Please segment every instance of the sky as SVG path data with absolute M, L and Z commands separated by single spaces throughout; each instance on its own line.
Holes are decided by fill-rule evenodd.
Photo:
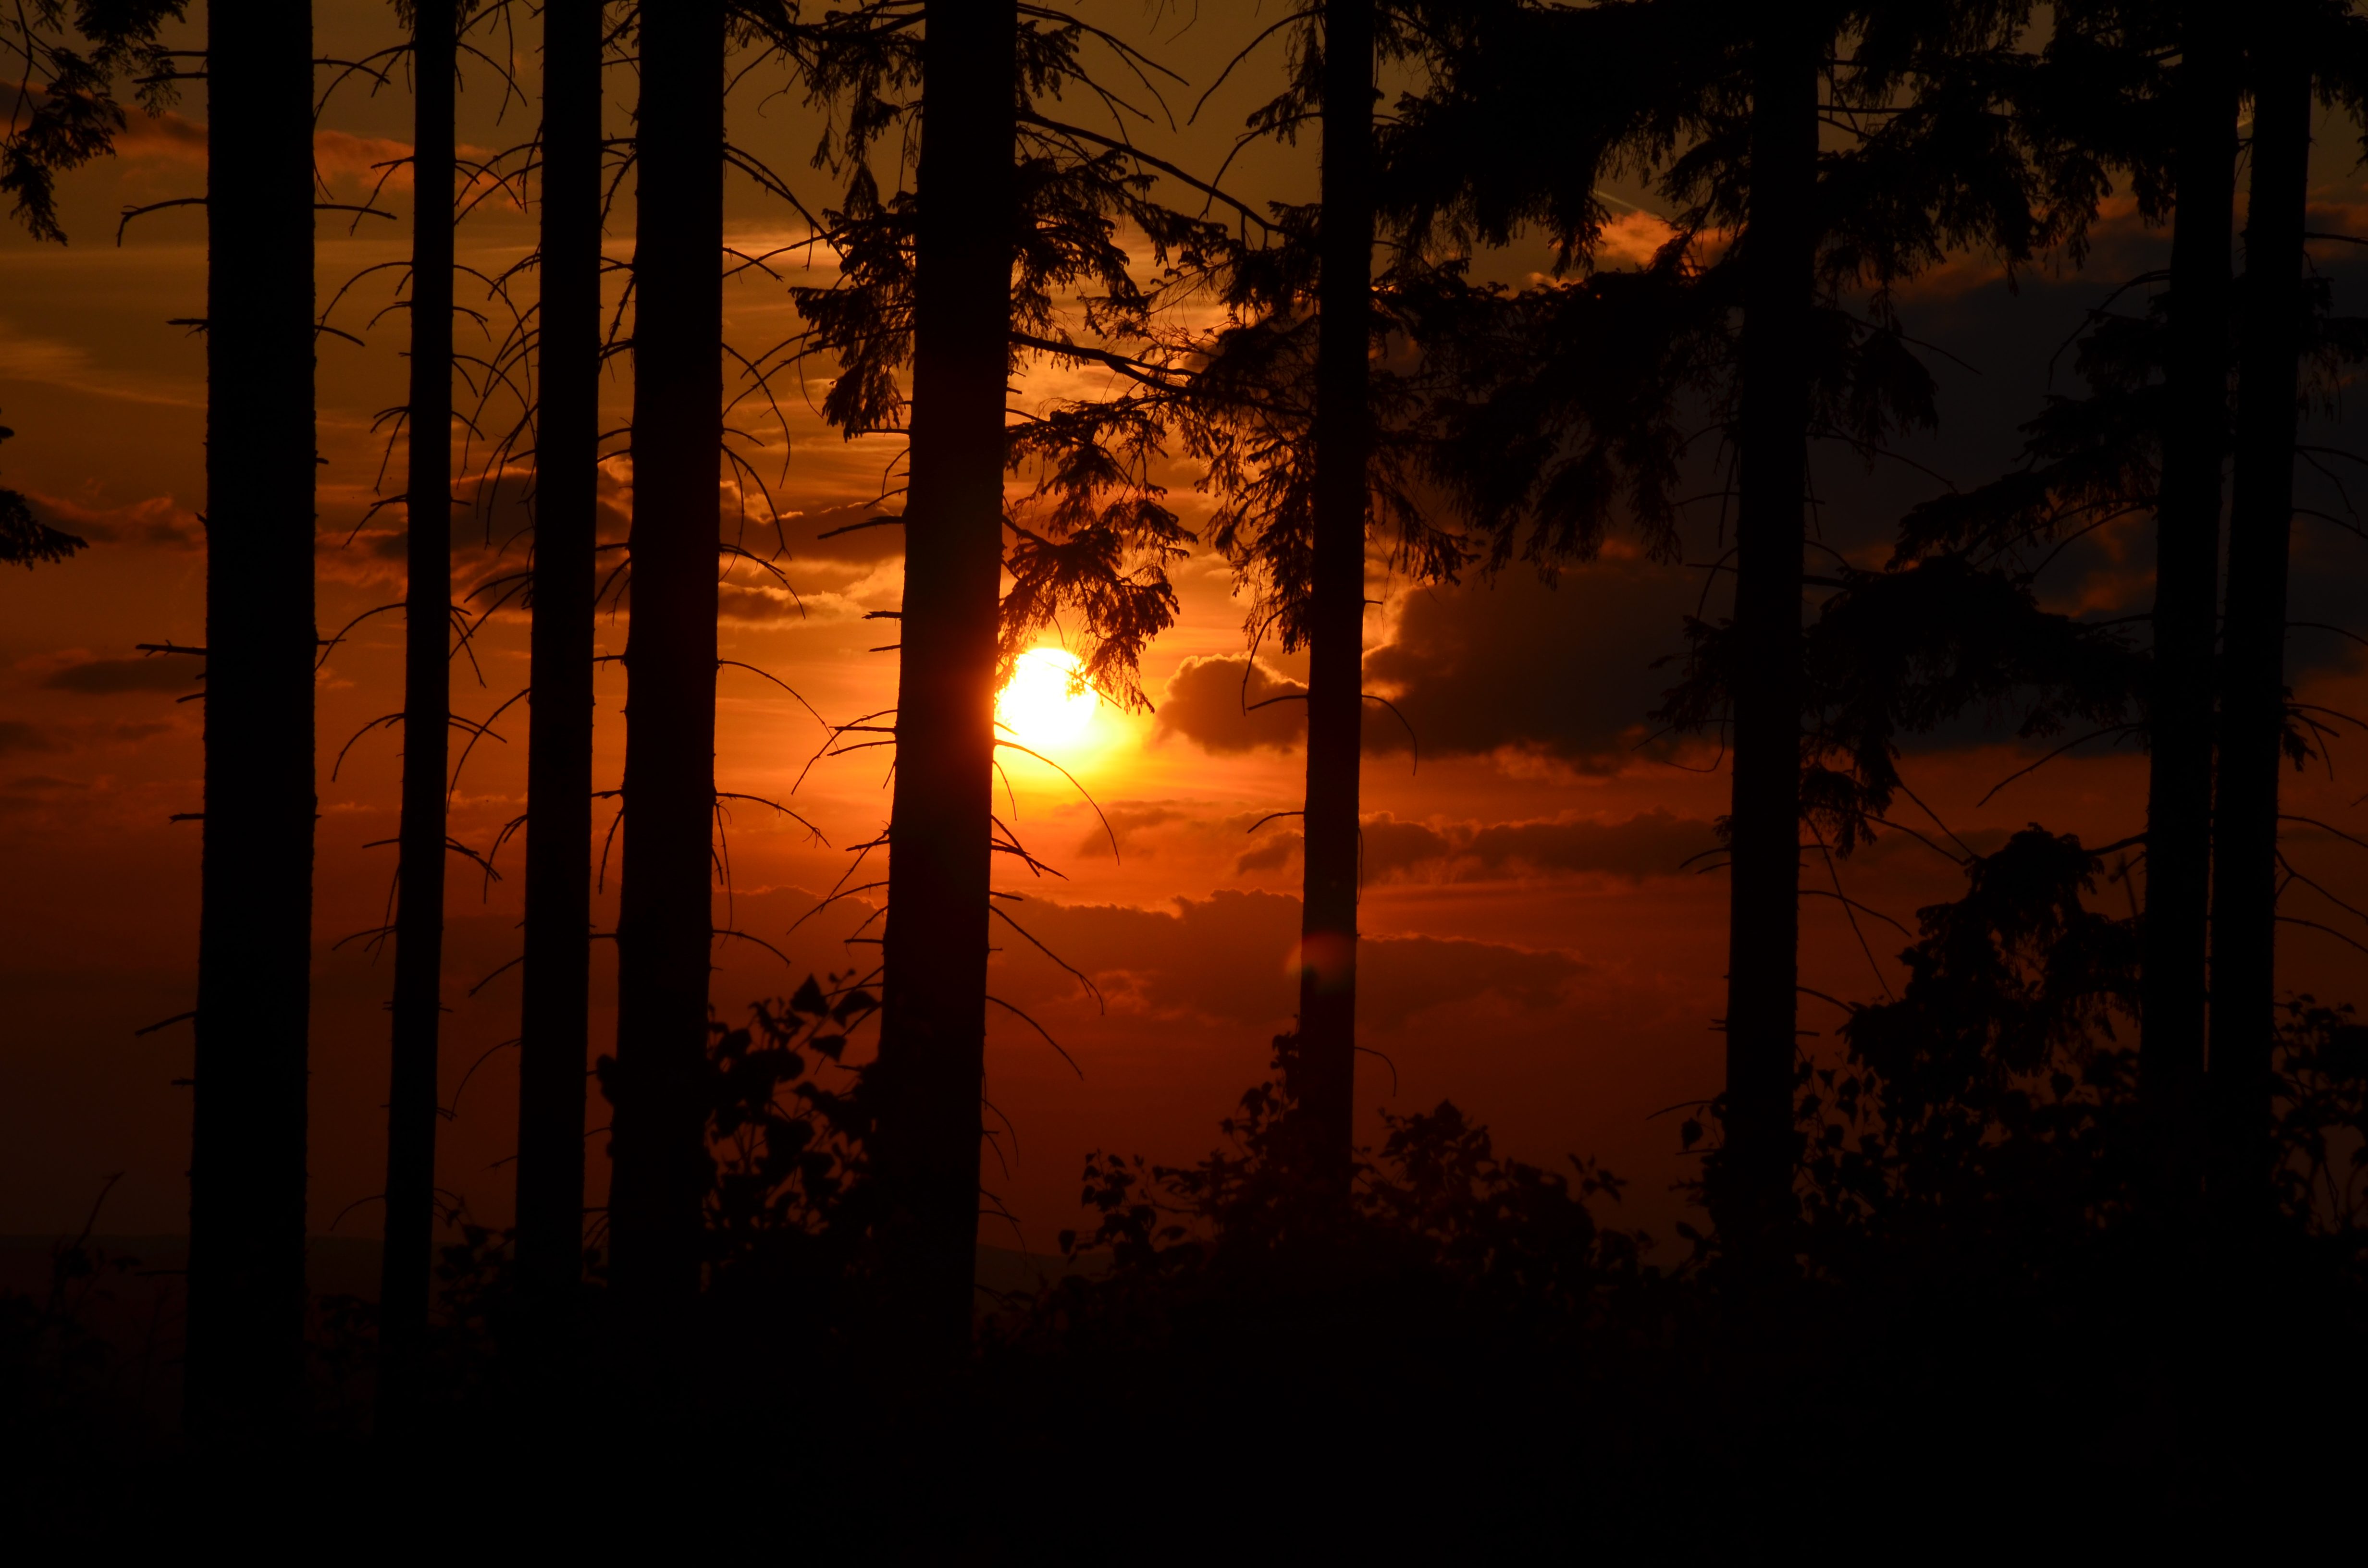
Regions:
M 194 659 L 141 656 L 136 643 L 203 643 L 203 344 L 172 321 L 203 313 L 205 218 L 190 207 L 140 217 L 115 244 L 118 211 L 203 189 L 203 90 L 159 121 L 137 118 L 119 158 L 68 178 L 64 248 L 0 231 L 1 479 L 93 546 L 72 562 L 0 579 L 0 1233 L 73 1229 L 113 1172 L 106 1230 L 165 1233 L 186 1223 L 188 1026 L 137 1032 L 193 1005 L 198 847 L 201 755 Z M 1727 789 L 1714 749 L 1651 733 L 1687 613 L 1720 614 L 1716 503 L 1689 510 L 1683 562 L 1654 564 L 1625 540 L 1549 584 L 1524 568 L 1427 586 L 1373 570 L 1366 680 L 1406 715 L 1369 733 L 1358 1095 L 1366 1127 L 1452 1096 L 1523 1159 L 1587 1155 L 1630 1177 L 1624 1219 L 1666 1235 L 1689 1171 L 1677 1123 L 1719 1088 L 1726 890 L 1703 862 Z M 1303 790 L 1295 704 L 1242 710 L 1304 674 L 1304 662 L 1246 645 L 1247 598 L 1205 548 L 1176 569 L 1183 614 L 1144 659 L 1148 713 L 1097 708 L 1076 728 L 1019 704 L 1006 717 L 1072 777 L 1017 754 L 1005 759 L 1010 820 L 1053 877 L 997 866 L 1031 944 L 1003 931 L 992 986 L 1053 1037 L 996 1008 L 988 1053 L 990 1240 L 1043 1253 L 1077 1214 L 1077 1171 L 1089 1150 L 1196 1158 L 1291 1020 L 1298 859 L 1289 820 Z M 730 803 L 713 1002 L 726 1020 L 816 974 L 870 968 L 862 895 L 821 908 L 888 812 L 882 752 L 819 760 L 825 728 L 894 703 L 894 660 L 871 613 L 900 602 L 897 530 L 820 536 L 874 514 L 899 438 L 844 440 L 814 414 L 826 365 L 734 414 L 762 491 L 725 492 L 726 523 L 771 569 L 735 564 L 724 587 L 721 677 L 718 788 L 792 806 Z M 320 348 L 319 625 L 340 640 L 320 671 L 311 1213 L 316 1233 L 376 1234 L 393 957 L 358 937 L 387 918 L 400 769 L 401 635 L 401 579 L 400 507 L 373 510 L 403 472 L 383 414 L 403 400 L 402 315 L 384 311 L 407 245 L 408 190 L 395 170 L 377 203 L 400 220 L 324 212 L 319 230 L 319 298 L 337 301 Z M 2009 279 L 1981 256 L 1955 258 L 1900 301 L 1941 388 L 1941 427 L 1873 466 L 1835 449 L 1815 460 L 1821 546 L 1872 566 L 1906 506 L 2011 467 L 2021 423 L 2074 382 L 2055 349 L 2117 286 L 2160 262 L 2165 239 L 2114 202 L 2084 267 L 2051 265 Z M 486 875 L 456 861 L 448 912 L 440 1186 L 479 1222 L 507 1222 L 514 1139 L 520 845 L 510 837 Z M 2143 827 L 2144 757 L 2099 744 L 1998 789 L 2040 753 L 1972 722 L 1912 748 L 1908 824 L 1986 850 L 2030 822 L 2106 843 Z M 1803 916 L 1803 984 L 1848 1002 L 1896 992 L 1916 910 L 1957 892 L 1957 869 L 1898 831 L 1830 867 L 1811 858 Z M 515 608 L 494 610 L 456 667 L 455 710 L 491 726 L 454 784 L 453 835 L 488 851 L 523 808 L 527 622 Z M 1178 119 L 1278 8 L 1089 6 L 1190 81 L 1161 82 Z M 401 77 L 376 92 L 354 76 L 332 97 L 316 144 L 325 199 L 360 204 L 408 138 Z M 2357 611 L 2368 556 L 2331 483 L 2307 472 L 2295 571 L 2296 619 L 2336 624 Z M 2151 587 L 2146 528 L 2133 522 L 2069 550 L 2042 585 L 2050 605 L 2104 617 L 2143 611 Z M 2363 936 L 2340 902 L 2368 907 L 2368 852 L 2294 824 L 2292 915 Z M 765 97 L 760 72 L 734 101 L 731 132 L 820 208 L 829 182 L 804 165 L 818 125 L 794 97 Z M 828 278 L 810 253 L 739 272 L 726 293 L 726 340 L 751 357 L 799 330 L 788 286 Z M 455 568 L 463 593 L 524 568 L 527 519 L 516 475 L 471 493 Z M 1217 88 L 1194 123 L 1144 131 L 1153 146 L 1209 167 L 1280 69 L 1270 44 Z M 2356 131 L 2325 122 L 2314 175 L 2315 229 L 2368 237 Z M 2336 1001 L 2368 993 L 2361 953 L 2327 931 L 2286 927 L 2281 983 Z M 2304 700 L 2368 713 L 2368 682 L 2353 643 L 2297 631 L 2292 652 Z M 2353 745 L 2289 784 L 2289 811 L 2368 837 Z M 491 278 L 531 249 L 531 220 L 490 187 L 461 231 L 461 261 Z M 526 141 L 532 116 L 477 62 L 463 89 L 463 144 L 489 155 Z M 1304 199 L 1315 175 L 1313 142 L 1251 153 L 1227 177 L 1259 199 Z M 319 10 L 322 55 L 356 58 L 395 42 L 391 8 L 343 0 Z M 727 238 L 753 256 L 803 237 L 787 205 L 735 180 Z M 595 749 L 599 788 L 621 771 L 623 675 L 603 665 Z M 518 413 L 496 384 L 459 452 L 472 470 Z M 594 1051 L 613 1038 L 613 948 L 595 942 Z M 1614 230 L 1615 253 L 1643 254 L 1656 234 L 1651 191 L 1620 187 L 1641 209 Z M 2346 309 L 2368 282 L 2348 244 L 2313 247 Z M 521 275 L 505 302 L 462 282 L 495 341 L 533 286 Z M 1019 383 L 1022 405 L 1091 388 L 1084 374 L 1036 372 Z M 1810 1049 L 1831 1054 L 1839 1007 L 1804 997 Z M 1551 263 L 1543 240 L 1487 260 L 1516 280 Z M 623 539 L 631 475 L 612 465 L 603 528 Z M 1191 526 L 1210 511 L 1178 460 L 1170 500 Z M 619 363 L 602 394 L 617 426 L 630 404 L 630 366 Z M 533 37 L 484 41 L 533 81 Z M 632 250 L 629 181 L 608 242 L 619 260 Z M 628 130 L 629 77 L 611 72 L 611 131 Z M 2335 448 L 2355 433 L 2338 408 L 2307 438 Z M 626 618 L 603 610 L 599 651 L 622 650 Z M 2137 892 L 2112 882 L 2097 896 L 2120 910 Z M 613 925 L 612 873 L 595 917 Z

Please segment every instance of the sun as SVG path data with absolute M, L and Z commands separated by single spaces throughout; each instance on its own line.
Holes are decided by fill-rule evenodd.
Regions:
M 1024 653 L 1016 662 L 1013 675 L 998 696 L 996 716 L 1005 736 L 1039 752 L 1076 743 L 1093 720 L 1099 699 L 1090 688 L 1073 688 L 1073 677 L 1080 667 L 1077 660 L 1064 649 L 1045 645 Z

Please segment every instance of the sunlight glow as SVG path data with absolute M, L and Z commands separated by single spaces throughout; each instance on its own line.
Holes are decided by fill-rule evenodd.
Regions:
M 1031 749 L 1046 752 L 1077 742 L 1092 721 L 1100 700 L 1091 689 L 1072 689 L 1072 678 L 1080 666 L 1076 657 L 1059 647 L 1046 646 L 1030 650 L 1019 657 L 1012 677 L 998 696 L 996 714 L 1006 737 Z

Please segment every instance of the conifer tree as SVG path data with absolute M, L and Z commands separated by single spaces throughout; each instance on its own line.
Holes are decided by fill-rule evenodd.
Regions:
M 588 1024 L 595 564 L 597 544 L 601 312 L 603 0 L 550 0 L 543 11 L 541 176 L 529 773 L 517 1208 L 518 1253 L 522 1286 L 545 1328 L 580 1281 L 584 1241 L 586 1062 Z
M 308 1014 L 313 824 L 314 506 L 312 20 L 308 0 L 255 0 L 211 8 L 207 46 L 209 158 L 207 623 L 205 776 L 186 1367 L 191 1426 L 211 1432 L 267 1427 L 283 1420 L 298 1391 L 304 1310 Z
M 11 489 L 0 488 L 0 563 L 30 567 L 38 563 L 63 562 L 87 547 L 87 540 L 39 521 L 25 495 Z M 15 431 L 0 426 L 0 443 L 14 437 Z
M 1809 7 L 1764 7 L 1749 40 L 1748 196 L 1742 239 L 1741 324 L 1733 438 L 1736 454 L 1735 592 L 1729 682 L 1733 759 L 1728 844 L 1731 852 L 1723 1172 L 1726 1212 L 1719 1218 L 1739 1250 L 1765 1250 L 1789 1204 L 1793 1152 L 1793 1103 L 1798 979 L 1801 665 L 1810 397 L 1806 361 L 1816 292 L 1820 78 L 1832 32 Z
M 1360 860 L 1360 790 L 1370 431 L 1369 347 L 1375 210 L 1373 110 L 1376 16 L 1373 0 L 1324 0 L 1322 48 L 1322 158 L 1317 347 L 1307 621 L 1310 664 L 1299 1015 L 1292 1088 L 1307 1125 L 1311 1156 L 1326 1183 L 1346 1184 L 1353 1149 L 1357 915 Z
M 1008 0 L 932 0 L 924 8 L 920 65 L 923 110 L 913 247 L 913 410 L 896 726 L 897 756 L 883 955 L 877 1149 L 891 1276 L 928 1344 L 967 1344 L 977 1220 L 993 808 L 991 797 L 1004 510 L 1005 418 L 1015 210 L 1016 6 Z
M 177 72 L 161 34 L 165 23 L 184 17 L 188 0 L 85 0 L 69 9 L 64 0 L 29 0 L 0 18 L 0 74 L 18 89 L 0 146 L 0 193 L 12 198 L 12 215 L 35 239 L 66 244 L 57 208 L 57 176 L 113 153 L 116 138 L 129 123 L 117 90 L 118 78 L 130 76 L 147 112 L 159 114 L 176 96 L 176 83 L 188 74 Z
M 2312 113 L 2312 41 L 2302 0 L 2280 0 L 2255 12 L 2249 40 L 2254 103 L 2239 346 L 2239 379 L 2226 607 L 2213 872 L 2209 1084 L 2214 1207 L 2241 1222 L 2259 1221 L 2271 1207 L 2271 1054 L 2276 1036 L 2275 953 L 2280 774 L 2288 754 L 2284 651 L 2301 358 L 2309 314 L 2305 250 Z
M 127 70 L 139 71 L 140 98 L 151 113 L 161 111 L 172 97 L 176 75 L 158 33 L 165 22 L 184 13 L 187 0 L 120 0 L 114 5 L 78 8 L 73 38 L 67 37 L 65 7 L 57 0 L 17 8 L 0 26 L 0 60 L 15 59 L 14 77 L 20 88 L 6 137 L 0 139 L 0 193 L 13 197 L 12 215 L 35 239 L 66 244 L 57 210 L 57 176 L 110 153 L 128 119 L 115 91 L 117 77 Z M 87 547 L 88 540 L 41 522 L 22 493 L 0 487 L 0 563 L 26 566 L 65 561 Z M 0 443 L 16 433 L 0 426 Z
M 2176 207 L 2171 251 L 2159 489 L 2157 504 L 2153 658 L 2148 703 L 2149 764 L 2143 952 L 2141 1091 L 2159 1197 L 2174 1215 L 2191 1203 L 2202 1176 L 2201 1095 L 2204 1061 L 2211 857 L 2214 707 L 2223 475 L 2227 450 L 2232 227 L 2241 49 L 2228 8 L 2211 0 L 2187 0 L 2180 23 L 2180 59 L 2173 88 Z
M 723 434 L 722 269 L 724 0 L 671 0 L 641 11 L 633 335 L 632 506 L 623 846 L 618 932 L 619 991 L 609 1226 L 613 1282 L 629 1310 L 663 1324 L 687 1308 L 700 1279 L 700 1207 L 708 1183 L 704 1110 L 698 1093 L 708 1038 L 720 519 L 719 467 Z
M 839 361 L 823 412 L 850 436 L 910 426 L 905 603 L 900 613 L 899 683 L 878 1062 L 870 1077 L 882 1256 L 905 1331 L 937 1362 L 968 1345 L 980 1187 L 988 923 L 1026 928 L 991 887 L 994 857 L 1039 865 L 993 808 L 995 748 L 994 694 L 1030 640 L 1060 619 L 1082 637 L 1081 680 L 1107 701 L 1140 707 L 1139 654 L 1177 609 L 1165 568 L 1189 539 L 1151 473 L 1173 388 L 1162 367 L 1116 350 L 1141 345 L 1156 300 L 1135 278 L 1117 226 L 1122 217 L 1154 244 L 1156 262 L 1201 258 L 1220 228 L 1176 214 L 1154 199 L 1152 168 L 1171 169 L 1124 139 L 1057 118 L 1048 106 L 1065 85 L 1090 83 L 1079 51 L 1098 42 L 1149 74 L 1153 67 L 1054 6 L 955 6 L 945 0 L 877 0 L 817 28 L 810 79 L 844 129 L 816 159 L 846 172 L 843 206 L 824 215 L 841 268 L 837 285 L 792 290 L 812 330 L 759 373 L 817 352 Z M 1014 426 L 1006 415 L 1010 374 L 1027 360 L 1119 370 L 1130 393 L 1055 404 Z M 915 186 L 882 196 L 868 154 L 880 134 L 919 111 Z M 1037 472 L 1032 492 L 1006 499 L 1006 469 Z
M 1360 768 L 1365 708 L 1362 635 L 1370 550 L 1383 538 L 1391 564 L 1423 581 L 1451 580 L 1465 560 L 1461 540 L 1411 494 L 1425 415 L 1417 375 L 1374 363 L 1379 349 L 1407 350 L 1456 290 L 1415 245 L 1401 248 L 1379 278 L 1373 263 L 1383 197 L 1376 75 L 1383 61 L 1427 62 L 1440 35 L 1468 20 L 1465 7 L 1324 0 L 1266 29 L 1289 40 L 1284 91 L 1251 114 L 1244 137 L 1293 138 L 1310 121 L 1321 128 L 1319 200 L 1309 207 L 1275 207 L 1270 220 L 1215 187 L 1202 187 L 1254 222 L 1235 244 L 1209 247 L 1198 278 L 1224 302 L 1227 316 L 1216 331 L 1169 344 L 1170 360 L 1184 377 L 1176 415 L 1219 503 L 1211 539 L 1252 594 L 1252 651 L 1269 636 L 1309 657 L 1307 756 L 1302 817 L 1304 851 L 1298 1027 L 1281 1044 L 1304 1175 L 1336 1193 L 1348 1180 L 1353 1160 Z
M 396 944 L 387 1166 L 381 1278 L 379 1398 L 382 1427 L 405 1421 L 427 1318 L 434 1223 L 443 935 L 450 712 L 450 549 L 455 135 L 459 15 L 456 0 L 411 0 L 411 62 L 415 92 L 413 251 L 410 269 L 404 759 L 394 939 Z
M 1406 122 L 1393 168 L 1407 184 L 1394 196 L 1417 222 L 1433 214 L 1494 241 L 1535 223 L 1561 244 L 1564 266 L 1586 266 L 1604 219 L 1599 187 L 1611 172 L 1656 175 L 1676 210 L 1672 244 L 1619 294 L 1631 301 L 1615 367 L 1606 356 L 1609 328 L 1555 337 L 1595 358 L 1568 365 L 1566 375 L 1607 388 L 1600 399 L 1538 393 L 1539 374 L 1476 378 L 1485 396 L 1529 410 L 1587 408 L 1586 439 L 1516 447 L 1547 458 L 1477 477 L 1472 453 L 1459 460 L 1466 493 L 1497 505 L 1493 527 L 1560 515 L 1581 558 L 1620 489 L 1649 536 L 1665 526 L 1677 467 L 1666 414 L 1684 380 L 1722 401 L 1734 463 L 1731 619 L 1693 629 L 1694 654 L 1663 716 L 1683 727 L 1719 727 L 1732 760 L 1729 951 L 1724 1140 L 1710 1186 L 1724 1235 L 1737 1253 L 1773 1262 L 1791 1202 L 1802 817 L 1816 811 L 1803 732 L 1808 449 L 1822 437 L 1873 452 L 1896 429 L 1931 421 L 1931 381 L 1900 337 L 1890 290 L 1956 246 L 1983 244 L 2012 263 L 2079 221 L 2078 206 L 2033 210 L 2047 172 L 2012 112 L 2028 70 L 2015 40 L 2030 8 L 2020 4 L 1739 6 L 1713 0 L 1633 0 L 1588 8 L 1511 6 L 1457 43 L 1439 104 Z M 1549 304 L 1518 302 L 1527 320 L 1600 321 L 1611 277 L 1600 275 Z M 1570 83 L 1579 113 L 1549 126 L 1536 119 L 1547 83 Z M 1455 139 L 1481 130 L 1514 151 L 1500 160 L 1452 155 Z M 1468 428 L 1500 427 L 1483 402 Z M 1741 317 L 1726 347 L 1715 315 Z M 1731 239 L 1722 255 L 1702 256 L 1710 233 Z

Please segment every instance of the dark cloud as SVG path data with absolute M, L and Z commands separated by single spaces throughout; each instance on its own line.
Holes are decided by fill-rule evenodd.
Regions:
M 195 514 L 179 506 L 170 495 L 160 495 L 113 508 L 92 508 L 58 496 L 31 495 L 35 515 L 41 520 L 100 544 L 133 545 L 176 551 L 198 550 L 204 542 L 203 529 Z
M 1424 863 L 1441 860 L 1453 852 L 1454 845 L 1445 835 L 1422 823 L 1399 821 L 1386 812 L 1363 821 L 1360 837 L 1360 866 L 1366 881 L 1378 881 Z
M 1303 853 L 1304 835 L 1297 833 L 1281 833 L 1270 836 L 1265 843 L 1237 857 L 1235 873 L 1241 875 L 1258 870 L 1281 869 Z
M 1416 592 L 1406 600 L 1394 641 L 1367 653 L 1367 686 L 1390 694 L 1393 709 L 1372 703 L 1365 716 L 1362 743 L 1367 753 L 1439 756 L 1485 755 L 1509 748 L 1541 754 L 1594 771 L 1616 771 L 1649 733 L 1646 718 L 1673 679 L 1656 662 L 1681 647 L 1683 616 L 1694 608 L 1700 586 L 1682 568 L 1609 560 L 1569 571 L 1553 586 L 1522 571 L 1508 572 L 1493 585 L 1475 583 Z M 1188 659 L 1170 680 L 1158 711 L 1160 733 L 1177 733 L 1218 755 L 1296 747 L 1305 733 L 1304 687 L 1242 656 Z
M 895 558 L 905 551 L 904 530 L 899 520 L 877 524 L 871 520 L 889 515 L 886 507 L 871 502 L 791 513 L 781 519 L 781 530 L 792 552 L 800 558 L 871 564 Z
M 1168 802 L 1117 801 L 1104 811 L 1073 851 L 1082 858 L 1093 858 L 1115 850 L 1121 857 L 1132 854 L 1147 859 L 1150 851 L 1137 847 L 1136 836 L 1153 828 L 1192 820 L 1188 812 Z
M 1385 812 L 1367 819 L 1362 824 L 1361 861 L 1368 884 L 1397 880 L 1453 881 L 1509 874 L 1602 875 L 1635 882 L 1681 873 L 1688 859 L 1716 845 L 1713 824 L 1658 810 L 1618 820 L 1575 816 L 1489 824 L 1454 824 L 1437 825 L 1398 820 Z M 1281 869 L 1302 853 L 1302 835 L 1280 834 L 1236 859 L 1236 873 Z
M 186 693 L 195 686 L 200 666 L 187 658 L 166 656 L 90 660 L 56 669 L 40 683 L 45 688 L 70 691 L 88 695 L 116 695 L 155 692 Z
M 1545 871 L 1600 873 L 1639 882 L 1648 878 L 1680 874 L 1687 859 L 1716 845 L 1715 829 L 1710 822 L 1657 810 L 1619 821 L 1582 818 L 1508 823 L 1479 828 L 1457 843 L 1456 854 L 1493 871 L 1524 867 Z
M 1306 727 L 1304 684 L 1281 676 L 1245 656 L 1187 658 L 1169 680 L 1156 710 L 1156 735 L 1179 734 L 1216 755 L 1235 755 L 1264 748 L 1288 752 L 1300 744 Z
M 19 812 L 56 804 L 60 798 L 83 788 L 74 781 L 55 776 L 40 775 L 27 775 L 9 779 L 0 787 L 0 812 Z
M 22 721 L 0 720 L 0 756 L 23 755 L 53 752 L 63 749 L 63 744 L 42 728 Z
M 1507 747 L 1543 754 L 1591 771 L 1616 771 L 1649 733 L 1647 718 L 1673 680 L 1673 672 L 1655 665 L 1682 647 L 1682 621 L 1701 596 L 1699 579 L 1680 567 L 1607 559 L 1565 572 L 1554 585 L 1519 570 L 1508 571 L 1493 585 L 1478 583 L 1417 592 L 1406 600 L 1394 642 L 1371 651 L 1366 659 L 1367 686 L 1390 688 L 1422 756 L 1485 755 Z M 1405 752 L 1410 744 L 1406 731 L 1384 710 L 1368 714 L 1364 741 L 1369 751 Z
M 1288 968 L 1299 934 L 1300 901 L 1273 893 L 1219 891 L 1207 899 L 1178 898 L 1171 912 L 1111 905 L 1019 904 L 1013 912 L 1024 926 L 1065 961 L 1092 976 L 1117 1006 L 1247 1028 L 1277 1027 L 1287 1022 L 1295 1004 L 1295 983 Z M 1360 1020 L 1377 1029 L 1395 1029 L 1420 1012 L 1495 996 L 1526 1010 L 1556 1006 L 1585 967 L 1565 954 L 1481 942 L 1418 937 L 1369 937 L 1360 944 Z M 1074 986 L 1059 971 L 1052 971 L 1047 983 Z

